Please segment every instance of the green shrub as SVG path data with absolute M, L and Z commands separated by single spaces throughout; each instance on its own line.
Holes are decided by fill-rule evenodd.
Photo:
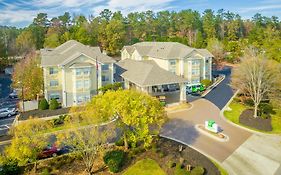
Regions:
M 56 99 L 51 99 L 49 107 L 51 110 L 56 110 L 57 108 L 58 110 L 59 104 Z
M 17 162 L 13 161 L 7 161 L 2 165 L 2 169 L 0 171 L 0 175 L 17 175 L 21 174 L 21 168 L 18 166 Z
M 164 152 L 160 151 L 159 154 L 160 158 L 166 157 L 165 156 Z
M 50 173 L 48 168 L 44 168 L 40 175 L 51 175 L 51 173 Z
M 170 160 L 169 162 L 168 160 L 167 166 L 170 168 L 172 168 L 176 166 L 176 163 Z
M 184 169 L 183 169 L 181 164 L 177 164 L 174 171 L 174 175 L 189 175 L 190 173 Z
M 201 84 L 205 86 L 205 88 L 209 87 L 212 83 L 212 81 L 208 79 L 203 79 L 202 81 L 201 79 Z
M 115 173 L 119 172 L 123 164 L 125 159 L 125 155 L 124 151 L 120 150 L 113 150 L 115 151 L 111 151 L 107 152 L 103 158 L 104 162 L 109 168 L 110 171 L 114 173 Z
M 68 115 L 60 115 L 58 119 L 54 119 L 54 124 L 55 126 L 64 124 L 64 121 L 67 116 Z
M 46 99 L 45 98 L 39 101 L 39 106 L 37 107 L 41 110 L 45 110 L 49 108 L 49 105 Z
M 145 151 L 146 150 L 142 147 L 135 147 L 137 148 L 132 148 L 131 151 L 133 155 L 136 155 Z
M 259 106 L 259 110 L 262 116 L 262 114 L 270 114 L 274 113 L 273 108 L 273 106 L 269 103 L 260 103 Z
M 246 104 L 248 106 L 254 106 L 254 101 L 252 99 L 248 98 L 244 100 L 244 104 Z
M 121 138 L 115 142 L 115 145 L 118 146 L 124 146 L 124 142 L 123 138 Z
M 238 97 L 235 97 L 233 100 L 238 103 L 242 102 L 240 101 L 242 100 Z
M 196 166 L 196 167 L 192 169 L 190 175 L 203 175 L 204 173 L 204 168 L 200 166 Z

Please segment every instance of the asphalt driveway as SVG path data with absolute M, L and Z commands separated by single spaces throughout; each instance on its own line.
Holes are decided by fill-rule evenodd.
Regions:
M 252 134 L 246 131 L 231 125 L 222 119 L 220 115 L 220 109 L 212 103 L 207 100 L 203 99 L 198 99 L 192 103 L 193 107 L 189 110 L 186 110 L 169 114 L 170 121 L 164 126 L 162 130 L 161 135 L 175 139 L 185 143 L 199 150 L 203 153 L 213 158 L 222 163 L 225 160 L 243 143 L 249 138 Z M 225 134 L 230 138 L 228 142 L 220 142 L 198 132 L 195 127 L 196 124 L 204 124 L 204 120 L 212 119 L 216 121 L 219 125 Z
M 225 75 L 225 79 L 214 89 L 205 96 L 204 98 L 209 101 L 216 105 L 220 110 L 224 107 L 234 94 L 234 92 L 232 88 L 230 87 L 231 71 L 231 67 L 226 66 L 221 70 L 217 70 L 213 71 L 213 74 L 223 74 Z

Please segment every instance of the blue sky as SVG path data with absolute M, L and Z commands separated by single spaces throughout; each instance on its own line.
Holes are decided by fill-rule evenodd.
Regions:
M 281 20 L 281 0 L 233 0 L 229 1 L 223 0 L 0 0 L 0 25 L 7 25 L 20 27 L 24 27 L 30 24 L 37 13 L 42 12 L 48 13 L 49 18 L 60 15 L 67 11 L 73 14 L 83 14 L 88 17 L 90 14 L 97 15 L 102 10 L 106 8 L 110 9 L 112 11 L 120 10 L 125 15 L 130 12 L 151 10 L 155 11 L 168 10 L 172 10 L 177 11 L 190 8 L 202 12 L 208 8 L 212 9 L 216 11 L 222 8 L 239 14 L 244 18 L 251 18 L 256 12 L 266 16 L 277 16 Z

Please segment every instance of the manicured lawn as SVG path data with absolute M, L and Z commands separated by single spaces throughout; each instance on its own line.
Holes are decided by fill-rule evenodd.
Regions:
M 224 111 L 224 114 L 225 118 L 226 118 L 234 123 L 238 124 L 244 127 L 246 127 L 253 130 L 266 133 L 278 134 L 281 133 L 281 109 L 275 109 L 276 113 L 277 114 L 271 115 L 272 122 L 271 120 L 272 127 L 272 131 L 268 132 L 263 131 L 243 125 L 240 123 L 239 122 L 239 117 L 242 112 L 249 107 L 240 103 L 234 101 L 233 100 L 229 106 L 231 109 L 231 111 Z
M 166 174 L 157 163 L 157 162 L 151 159 L 144 159 L 135 163 L 133 166 L 129 167 L 125 173 L 122 174 L 124 175 L 166 175 Z
M 229 106 L 231 109 L 231 111 L 226 111 L 224 112 L 224 116 L 229 120 L 237 124 L 239 124 L 239 117 L 242 112 L 247 108 L 246 106 L 240 103 L 238 103 L 234 101 L 232 101 L 232 102 Z

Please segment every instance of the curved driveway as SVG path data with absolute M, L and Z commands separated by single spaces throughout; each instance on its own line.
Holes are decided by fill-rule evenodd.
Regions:
M 207 100 L 203 99 L 199 99 L 191 103 L 193 104 L 193 108 L 189 110 L 185 110 L 180 112 L 170 113 L 169 115 L 170 121 L 163 127 L 161 135 L 164 136 L 179 140 L 189 145 L 212 157 L 220 162 L 222 162 L 229 156 L 252 134 L 231 125 L 225 121 L 220 117 L 220 109 L 212 103 Z M 203 124 L 205 120 L 209 119 L 214 119 L 219 125 L 225 134 L 230 138 L 228 142 L 220 142 L 198 132 L 195 128 L 195 124 Z
M 170 138 L 190 146 L 202 153 L 214 159 L 222 164 L 226 169 L 230 175 L 281 175 L 281 135 L 277 135 L 253 134 L 253 133 L 235 126 L 224 120 L 221 111 L 233 95 L 233 91 L 229 85 L 231 70 L 229 67 L 220 71 L 216 73 L 224 73 L 227 77 L 204 98 L 192 97 L 191 104 L 193 104 L 192 108 L 177 112 L 169 113 L 168 115 L 170 119 L 163 127 L 161 133 L 162 136 Z M 229 136 L 229 141 L 225 142 L 221 142 L 202 134 L 195 129 L 195 124 L 204 124 L 204 120 L 212 119 L 217 122 L 225 134 Z

